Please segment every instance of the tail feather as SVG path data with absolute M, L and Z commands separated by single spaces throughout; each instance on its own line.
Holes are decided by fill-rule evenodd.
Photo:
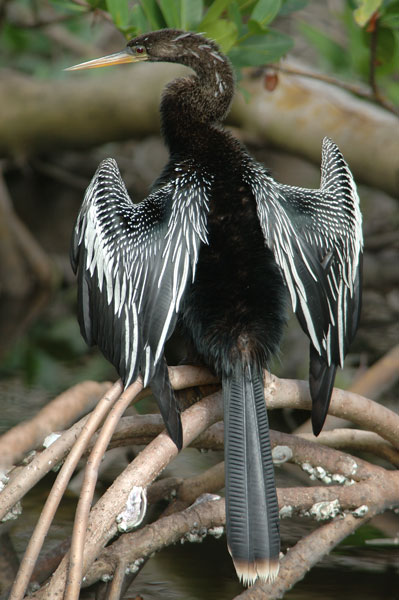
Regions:
M 318 435 L 323 427 L 327 414 L 331 399 L 337 367 L 334 363 L 328 365 L 324 358 L 320 356 L 316 349 L 311 344 L 310 351 L 309 382 L 310 392 L 312 400 L 312 426 L 314 435 Z
M 183 443 L 183 437 L 180 413 L 180 409 L 173 390 L 170 383 L 166 361 L 165 359 L 161 359 L 158 365 L 157 370 L 152 379 L 150 385 L 153 393 L 156 399 L 167 430 L 169 435 L 179 451 L 181 450 Z
M 261 374 L 252 372 L 250 367 L 238 368 L 236 374 L 223 380 L 225 415 L 226 516 L 227 543 L 239 578 L 246 584 L 251 583 L 257 578 L 274 580 L 277 575 L 279 567 L 280 538 L 279 533 L 279 514 L 270 443 L 268 421 Z

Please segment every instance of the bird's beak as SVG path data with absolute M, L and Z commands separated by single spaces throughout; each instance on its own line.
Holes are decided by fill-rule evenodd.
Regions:
M 126 50 L 124 50 L 119 52 L 96 59 L 81 63 L 77 65 L 72 66 L 65 69 L 66 71 L 79 70 L 89 69 L 102 67 L 115 65 L 120 64 L 138 62 L 148 60 L 147 54 L 138 55 L 132 54 Z

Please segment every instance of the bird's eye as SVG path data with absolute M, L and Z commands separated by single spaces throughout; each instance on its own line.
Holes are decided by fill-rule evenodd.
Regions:
M 142 54 L 146 51 L 145 50 L 144 46 L 136 46 L 135 49 L 135 53 L 138 54 Z

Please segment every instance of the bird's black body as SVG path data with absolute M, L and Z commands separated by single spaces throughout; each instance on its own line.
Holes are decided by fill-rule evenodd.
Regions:
M 180 414 L 169 380 L 162 349 L 179 320 L 198 355 L 222 378 L 225 414 L 226 504 L 227 540 L 238 575 L 247 583 L 260 578 L 274 578 L 278 571 L 279 545 L 278 511 L 263 385 L 263 372 L 279 345 L 285 319 L 286 300 L 289 296 L 301 325 L 310 338 L 310 387 L 313 403 L 313 427 L 319 433 L 328 410 L 337 364 L 341 364 L 357 326 L 360 305 L 361 223 L 358 200 L 351 173 L 337 147 L 329 139 L 323 142 L 322 181 L 320 190 L 304 190 L 278 184 L 221 125 L 235 92 L 231 66 L 215 44 L 199 35 L 169 29 L 143 35 L 130 42 L 126 52 L 83 64 L 82 68 L 122 62 L 142 60 L 178 62 L 193 68 L 195 75 L 169 83 L 161 101 L 162 131 L 171 156 L 168 164 L 145 201 L 133 206 L 112 158 L 102 162 L 89 187 L 76 225 L 72 248 L 72 265 L 79 275 L 79 319 L 83 335 L 89 344 L 97 343 L 128 386 L 141 373 L 145 384 L 151 384 L 169 433 L 179 449 L 182 445 Z
M 264 240 L 256 210 L 256 202 L 250 189 L 243 181 L 241 166 L 243 158 L 241 149 L 237 148 L 235 155 L 223 165 L 215 165 L 210 161 L 205 168 L 210 171 L 215 170 L 214 182 L 211 189 L 208 218 L 208 244 L 201 247 L 194 281 L 186 293 L 181 313 L 182 323 L 193 345 L 204 361 L 220 376 L 227 377 L 231 375 L 235 361 L 243 359 L 243 355 L 255 366 L 260 369 L 266 368 L 271 357 L 278 347 L 285 318 L 285 305 L 286 291 L 281 274 L 272 252 L 265 247 Z M 226 146 L 233 145 L 231 139 L 226 135 Z

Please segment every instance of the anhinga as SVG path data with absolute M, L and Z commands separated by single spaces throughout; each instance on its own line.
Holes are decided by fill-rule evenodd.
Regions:
M 165 89 L 160 106 L 163 136 L 170 152 L 170 160 L 145 201 L 133 205 L 113 158 L 102 161 L 87 191 L 76 225 L 71 252 L 73 269 L 78 272 L 79 318 L 82 334 L 89 345 L 96 344 L 113 364 L 127 387 L 141 374 L 145 385 L 151 385 L 170 436 L 180 450 L 183 442 L 179 409 L 170 385 L 163 346 L 174 330 L 178 319 L 199 356 L 222 379 L 225 416 L 225 438 L 227 542 L 239 577 L 247 584 L 258 578 L 275 579 L 279 566 L 279 516 L 263 387 L 263 372 L 279 345 L 285 321 L 285 303 L 288 295 L 301 326 L 310 339 L 310 385 L 313 429 L 316 435 L 321 431 L 328 409 L 337 366 L 341 364 L 357 328 L 360 308 L 362 237 L 358 196 L 350 170 L 336 145 L 329 138 L 323 141 L 320 190 L 310 190 L 278 184 L 221 125 L 235 92 L 232 66 L 215 43 L 198 34 L 169 29 L 143 34 L 129 42 L 124 51 L 71 68 L 80 69 L 141 61 L 180 63 L 192 68 L 195 74 L 172 81 Z

